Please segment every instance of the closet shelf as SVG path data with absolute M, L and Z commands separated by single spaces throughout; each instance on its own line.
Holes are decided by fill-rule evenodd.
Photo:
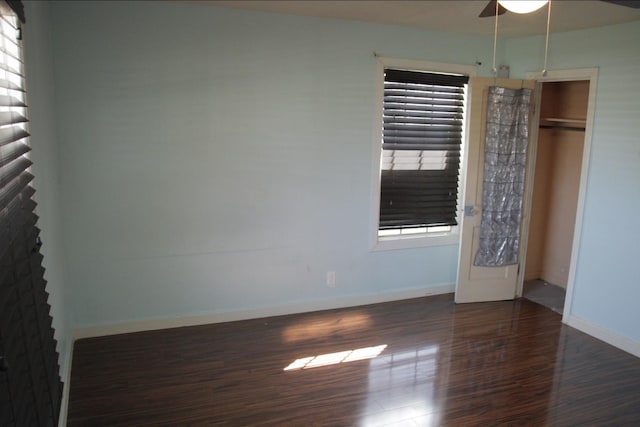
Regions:
M 548 117 L 544 117 L 540 119 L 543 121 L 555 122 L 568 123 L 582 124 L 586 124 L 586 120 L 584 119 L 580 119 L 560 118 Z

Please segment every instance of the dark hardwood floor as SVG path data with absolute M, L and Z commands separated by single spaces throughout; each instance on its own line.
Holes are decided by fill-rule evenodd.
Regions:
M 451 294 L 360 307 L 230 323 L 181 328 L 79 340 L 74 349 L 68 420 L 68 426 L 417 426 L 492 426 L 496 425 L 551 426 L 640 426 L 640 359 L 561 324 L 559 314 L 527 300 L 463 305 L 454 305 Z M 305 368 L 284 370 L 300 358 Z M 382 350 L 377 357 L 357 349 Z M 344 354 L 311 358 L 339 352 Z

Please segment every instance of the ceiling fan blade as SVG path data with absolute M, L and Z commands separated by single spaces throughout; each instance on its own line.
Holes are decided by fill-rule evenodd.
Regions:
M 622 6 L 624 6 L 638 9 L 639 7 L 640 9 L 640 1 L 638 0 L 602 0 L 602 1 Z
M 483 9 L 479 16 L 480 17 L 495 17 L 496 15 L 496 4 L 497 0 L 490 0 L 486 7 Z M 502 14 L 506 13 L 507 9 L 502 6 L 503 5 L 498 4 L 498 15 L 502 15 Z

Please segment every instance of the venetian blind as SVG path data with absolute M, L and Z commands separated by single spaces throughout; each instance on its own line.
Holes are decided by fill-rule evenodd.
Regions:
M 465 88 L 469 77 L 460 75 L 385 69 L 384 88 L 381 180 L 380 229 L 457 225 L 458 181 L 460 164 Z
M 33 177 L 30 171 L 31 162 L 28 156 L 30 149 L 27 128 L 24 72 L 20 34 L 22 3 L 17 1 L 8 2 L 0 1 L 0 426 L 57 426 L 62 392 L 56 348 L 40 248 L 40 231 L 37 226 L 36 204 L 32 196 L 35 192 L 31 185 Z

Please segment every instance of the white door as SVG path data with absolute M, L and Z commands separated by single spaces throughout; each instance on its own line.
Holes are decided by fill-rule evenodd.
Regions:
M 462 223 L 458 275 L 456 286 L 455 301 L 459 303 L 505 300 L 513 299 L 516 294 L 518 278 L 518 265 L 512 265 L 504 267 L 479 267 L 473 265 L 473 260 L 478 247 L 481 213 L 482 189 L 484 162 L 484 143 L 485 137 L 488 88 L 494 85 L 513 89 L 526 88 L 535 89 L 535 80 L 518 80 L 471 77 L 469 87 L 469 106 L 470 116 L 468 134 L 468 146 L 464 208 Z M 523 254 L 521 246 L 520 251 L 520 260 Z

